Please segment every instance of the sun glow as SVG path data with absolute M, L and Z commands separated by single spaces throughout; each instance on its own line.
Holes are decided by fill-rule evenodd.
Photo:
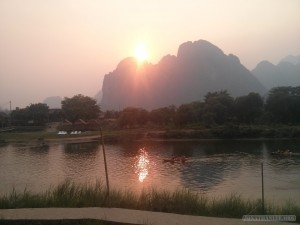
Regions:
M 141 44 L 137 45 L 137 46 L 135 50 L 134 55 L 140 63 L 141 62 L 142 62 L 148 59 L 149 55 L 147 50 L 144 44 Z

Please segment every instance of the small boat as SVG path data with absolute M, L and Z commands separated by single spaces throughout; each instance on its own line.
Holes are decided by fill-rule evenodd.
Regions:
M 32 146 L 31 149 L 48 149 L 49 147 L 49 145 L 43 142 L 44 143 L 40 143 L 35 146 Z
M 168 158 L 163 159 L 163 162 L 168 162 L 173 163 L 178 162 L 185 163 L 186 161 L 186 157 L 184 156 L 180 157 L 176 157 Z
M 167 159 L 163 159 L 163 162 L 167 162 L 174 163 L 175 161 L 173 158 L 169 159 L 165 158 Z
M 278 150 L 270 153 L 273 155 L 286 156 L 290 156 L 294 154 L 294 153 L 287 149 L 285 150 Z

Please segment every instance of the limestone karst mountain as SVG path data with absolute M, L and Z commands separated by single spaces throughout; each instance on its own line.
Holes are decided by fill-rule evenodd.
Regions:
M 252 72 L 257 78 L 268 90 L 274 87 L 281 86 L 299 86 L 300 84 L 300 55 L 298 56 L 288 56 L 284 58 L 276 65 L 273 64 L 267 61 L 263 61 L 258 64 L 255 69 L 252 70 Z
M 49 108 L 53 109 L 54 108 L 61 108 L 61 104 L 62 98 L 59 96 L 50 96 L 52 97 L 47 97 L 43 102 L 49 106 Z
M 129 106 L 138 107 L 142 107 L 146 109 L 152 109 L 167 106 L 172 104 L 177 105 L 202 100 L 207 93 L 215 91 L 226 90 L 233 96 L 238 96 L 245 95 L 251 92 L 265 93 L 265 89 L 261 83 L 242 65 L 237 57 L 231 54 L 225 55 L 222 50 L 205 40 L 199 40 L 200 41 L 182 43 L 178 50 L 177 56 L 168 55 L 162 58 L 160 62 L 154 65 L 146 62 L 140 63 L 134 58 L 129 58 L 122 60 L 114 71 L 105 75 L 102 88 L 102 94 L 101 109 L 112 109 L 119 110 Z

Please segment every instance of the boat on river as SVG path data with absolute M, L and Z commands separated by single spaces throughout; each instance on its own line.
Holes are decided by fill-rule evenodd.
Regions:
M 177 162 L 184 163 L 186 162 L 186 157 L 184 156 L 180 157 L 176 157 L 168 158 L 163 159 L 164 164 L 165 163 L 168 162 L 173 163 Z
M 284 149 L 286 150 L 278 150 L 270 153 L 273 155 L 284 156 L 290 156 L 296 154 L 292 152 L 288 149 Z
M 38 144 L 29 148 L 33 149 L 48 149 L 49 147 L 49 145 L 47 143 L 43 142 L 42 143 L 38 143 Z

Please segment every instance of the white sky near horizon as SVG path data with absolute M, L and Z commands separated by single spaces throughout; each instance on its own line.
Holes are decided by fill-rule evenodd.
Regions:
M 274 64 L 287 55 L 300 55 L 300 0 L 209 0 L 113 0 L 109 1 L 101 0 L 0 0 L 0 108 L 9 108 L 9 101 L 13 102 L 11 107 L 25 107 L 31 103 L 43 102 L 46 97 L 53 96 L 70 97 L 79 93 L 93 97 L 101 88 L 104 75 L 114 70 L 119 62 L 123 59 L 133 55 L 135 46 L 143 42 L 148 51 L 149 61 L 155 64 L 164 56 L 168 54 L 176 55 L 179 45 L 187 41 L 206 40 L 219 47 L 226 54 L 232 53 L 240 57 L 241 63 L 251 70 L 262 60 L 268 60 Z

